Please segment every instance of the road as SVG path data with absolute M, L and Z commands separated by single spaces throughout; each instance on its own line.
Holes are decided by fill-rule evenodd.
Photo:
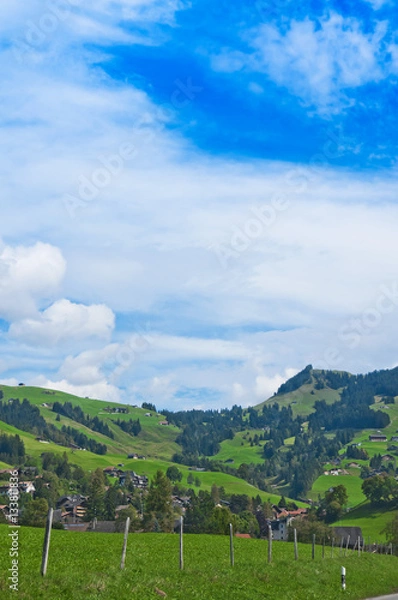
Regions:
M 371 598 L 365 600 L 398 600 L 398 594 L 392 594 L 394 595 L 389 595 L 375 598 L 371 599 Z

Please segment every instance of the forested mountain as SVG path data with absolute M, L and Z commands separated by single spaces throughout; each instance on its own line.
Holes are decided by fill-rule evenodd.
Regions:
M 141 408 L 131 407 L 127 409 L 104 407 L 100 410 L 88 405 L 88 400 L 80 399 L 74 401 L 33 404 L 27 399 L 10 398 L 0 402 L 0 420 L 18 429 L 64 446 L 85 448 L 103 456 L 108 450 L 104 439 L 127 442 L 139 451 L 148 447 L 149 432 L 154 440 L 168 439 L 170 451 L 167 460 L 191 467 L 233 474 L 265 490 L 283 487 L 293 498 L 303 497 L 323 470 L 323 465 L 337 458 L 358 432 L 367 429 L 371 431 L 385 429 L 390 425 L 392 411 L 387 410 L 398 395 L 398 369 L 377 371 L 364 375 L 354 375 L 340 371 L 316 370 L 310 365 L 281 386 L 274 396 L 258 406 L 245 409 L 237 405 L 223 410 L 156 411 L 156 407 L 146 401 Z M 16 440 L 3 440 L 3 456 L 23 456 L 23 449 Z M 240 446 L 247 456 L 246 461 L 221 458 L 226 443 L 238 458 Z M 350 453 L 355 453 L 355 447 L 351 446 Z M 157 456 L 155 443 L 153 454 Z M 50 395 L 55 392 L 41 391 Z M 134 418 L 127 417 L 128 411 Z

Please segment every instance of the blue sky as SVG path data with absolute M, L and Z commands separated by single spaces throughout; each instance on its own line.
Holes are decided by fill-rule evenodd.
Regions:
M 359 372 L 396 366 L 396 339 L 398 331 L 397 215 L 397 125 L 396 120 L 398 63 L 397 12 L 393 2 L 378 0 L 351 2 L 295 2 L 288 0 L 237 2 L 130 0 L 52 0 L 21 3 L 5 0 L 0 5 L 2 90 L 1 106 L 0 337 L 0 381 L 48 386 L 88 396 L 134 403 L 144 400 L 172 409 L 256 404 L 271 395 L 282 382 L 309 363 L 320 368 L 336 368 Z

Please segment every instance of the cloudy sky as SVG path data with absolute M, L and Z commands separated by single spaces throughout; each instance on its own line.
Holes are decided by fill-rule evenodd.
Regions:
M 397 100 L 398 55 L 397 14 L 393 0 L 263 1 L 213 0 L 2 0 L 0 4 L 1 51 L 1 84 L 0 379 L 4 384 L 23 382 L 109 400 L 137 403 L 146 400 L 171 409 L 255 404 L 269 397 L 285 379 L 308 365 L 361 372 L 397 366 L 398 309 Z

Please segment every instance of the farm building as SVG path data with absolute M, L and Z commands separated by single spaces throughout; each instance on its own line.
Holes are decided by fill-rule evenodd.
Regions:
M 339 541 L 343 539 L 343 544 L 348 544 L 348 548 L 352 548 L 357 544 L 359 539 L 363 542 L 363 538 L 362 531 L 360 527 L 350 527 L 333 527 L 334 534 Z

